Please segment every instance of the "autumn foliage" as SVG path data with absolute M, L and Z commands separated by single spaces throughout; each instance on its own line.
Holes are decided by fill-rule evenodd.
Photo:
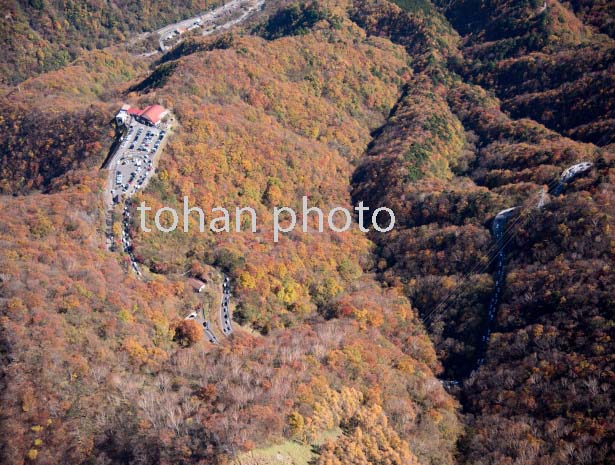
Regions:
M 285 442 L 312 452 L 315 464 L 611 464 L 613 437 L 613 249 L 612 39 L 593 30 L 612 32 L 606 8 L 597 2 L 549 3 L 541 13 L 542 2 L 462 2 L 329 0 L 316 2 L 271 2 L 245 26 L 210 37 L 192 37 L 162 56 L 148 57 L 127 53 L 124 46 L 84 51 L 122 40 L 137 19 L 132 5 L 101 18 L 111 6 L 31 3 L 1 20 L 11 26 L 2 80 L 22 84 L 1 88 L 0 133 L 0 354 L 1 358 L 0 463 L 192 464 L 226 463 Z M 171 109 L 178 120 L 150 184 L 135 196 L 128 227 L 134 256 L 144 273 L 141 280 L 131 271 L 128 254 L 107 248 L 107 232 L 121 233 L 122 206 L 105 212 L 103 194 L 109 172 L 99 169 L 113 143 L 113 114 L 124 100 L 138 107 L 155 102 Z M 397 227 L 387 234 L 317 232 L 315 218 L 308 219 L 309 233 L 290 233 L 273 243 L 271 207 L 284 204 L 300 212 L 303 195 L 322 210 L 364 202 L 372 209 L 385 205 L 395 211 Z M 217 206 L 255 208 L 260 224 L 257 232 L 199 233 L 195 218 L 187 233 L 142 232 L 134 204 L 181 209 L 184 195 L 206 212 Z M 507 231 L 506 279 L 490 339 L 482 345 L 488 304 L 494 289 L 492 219 L 501 209 L 520 206 Z M 144 8 L 139 27 L 149 28 L 206 6 L 208 2 L 180 2 L 175 9 L 151 1 Z M 230 278 L 234 334 L 224 338 L 218 325 L 222 272 Z M 581 160 L 593 161 L 592 169 L 554 193 L 562 170 Z M 183 319 L 196 309 L 203 309 L 221 343 L 212 345 L 197 322 Z M 193 292 L 189 277 L 207 282 L 204 293 Z M 19 47 L 34 43 L 18 61 Z M 477 359 L 484 348 L 485 362 L 477 368 Z

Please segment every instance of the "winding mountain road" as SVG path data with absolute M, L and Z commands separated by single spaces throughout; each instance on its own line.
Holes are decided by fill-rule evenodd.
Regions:
M 106 207 L 106 222 L 107 230 L 106 245 L 108 250 L 114 250 L 114 244 L 112 212 L 114 205 L 120 202 L 120 197 L 124 194 L 125 200 L 123 209 L 122 228 L 122 242 L 123 250 L 130 256 L 131 266 L 138 278 L 142 279 L 142 273 L 134 255 L 130 235 L 130 197 L 140 189 L 145 188 L 150 178 L 155 172 L 157 157 L 161 153 L 166 141 L 165 134 L 173 128 L 171 123 L 167 126 L 163 124 L 165 131 L 161 131 L 160 149 L 155 151 L 151 165 L 136 182 L 132 177 L 123 190 L 118 183 L 123 182 L 126 173 L 119 173 L 127 162 L 132 163 L 136 153 L 130 151 L 143 143 L 150 131 L 157 131 L 136 120 L 132 120 L 127 135 L 123 131 L 117 142 L 117 147 L 107 163 L 102 167 L 109 170 L 107 185 L 104 195 Z M 228 29 L 246 19 L 253 13 L 263 7 L 265 0 L 232 0 L 210 11 L 182 21 L 168 25 L 155 31 L 159 36 L 159 45 L 161 50 L 165 51 L 169 48 L 164 43 L 172 34 L 179 35 L 179 30 L 194 30 L 198 28 L 202 29 L 202 35 L 209 35 L 219 30 Z M 221 320 L 225 334 L 230 334 L 232 330 L 229 311 L 230 289 L 226 276 L 224 295 L 221 310 Z M 139 40 L 144 39 L 149 33 L 138 35 Z M 141 172 L 140 165 L 131 168 Z M 144 55 L 151 55 L 158 52 L 151 52 Z M 146 163 L 147 165 L 147 155 L 143 155 Z M 171 114 L 171 122 L 175 121 Z
M 225 275 L 223 275 L 223 295 L 222 302 L 220 310 L 220 322 L 222 326 L 222 330 L 225 335 L 228 336 L 233 332 L 230 315 L 230 307 L 229 309 L 231 292 L 230 291 L 230 279 Z
M 497 246 L 497 255 L 494 288 L 488 308 L 486 327 L 480 343 L 479 353 L 481 354 L 477 361 L 477 367 L 480 367 L 484 361 L 484 357 L 491 332 L 492 325 L 495 319 L 496 313 L 499 306 L 505 275 L 506 244 L 504 241 L 506 227 L 508 220 L 519 207 L 513 207 L 500 211 L 494 218 L 491 230 Z
M 593 163 L 589 162 L 583 162 L 574 165 L 566 169 L 561 175 L 557 186 L 553 189 L 552 194 L 554 195 L 558 195 L 562 193 L 566 186 L 580 175 L 588 171 L 593 167 Z
M 500 303 L 503 287 L 506 276 L 505 271 L 506 249 L 507 241 L 505 241 L 507 223 L 511 216 L 517 212 L 520 207 L 513 207 L 501 211 L 495 216 L 492 226 L 492 234 L 496 243 L 497 256 L 494 279 L 494 289 L 490 299 L 485 327 L 480 343 L 479 354 L 476 364 L 476 369 L 480 368 L 484 362 L 489 340 Z M 593 167 L 593 163 L 589 162 L 582 162 L 571 166 L 562 172 L 559 179 L 551 192 L 554 195 L 560 195 L 564 190 L 566 186 L 581 175 L 587 172 Z M 539 208 L 543 207 L 544 201 L 542 194 L 539 201 Z
M 188 315 L 185 319 L 188 320 L 194 320 L 198 323 L 202 325 L 204 332 L 208 338 L 209 342 L 213 344 L 218 344 L 218 340 L 211 330 L 209 323 L 205 318 L 205 311 L 203 307 L 200 312 L 195 311 Z
M 122 226 L 122 243 L 124 252 L 128 254 L 131 262 L 131 266 L 139 279 L 142 277 L 142 273 L 134 255 L 132 247 L 129 233 L 130 219 L 130 212 L 131 200 L 127 198 L 124 205 L 123 213 Z
M 265 2 L 264 0 L 232 0 L 212 10 L 173 24 L 168 25 L 155 31 L 159 37 L 159 47 L 162 52 L 169 50 L 172 46 L 167 45 L 167 42 L 176 37 L 180 36 L 184 33 L 191 30 L 201 29 L 203 37 L 218 31 L 227 29 L 245 20 L 254 12 L 261 8 Z
M 228 337 L 233 331 L 231 320 L 229 307 L 231 294 L 230 289 L 230 280 L 227 276 L 223 274 L 222 293 L 223 295 L 220 307 L 220 322 L 223 334 Z M 195 311 L 189 314 L 185 319 L 187 320 L 191 319 L 196 321 L 202 325 L 205 333 L 212 344 L 218 344 L 218 340 L 212 330 L 209 323 L 205 317 L 205 310 L 203 307 L 200 312 Z

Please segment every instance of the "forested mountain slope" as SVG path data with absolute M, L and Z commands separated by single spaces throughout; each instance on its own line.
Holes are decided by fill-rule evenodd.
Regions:
M 316 7 L 318 21 L 304 20 L 269 39 L 249 34 L 228 39 L 195 39 L 201 46 L 185 47 L 171 60 L 145 71 L 139 59 L 109 51 L 88 53 L 87 60 L 104 59 L 85 67 L 79 63 L 26 81 L 6 98 L 11 102 L 3 142 L 8 151 L 2 175 L 6 192 L 27 195 L 2 198 L 1 288 L 3 377 L 0 456 L 3 463 L 224 463 L 247 451 L 290 440 L 308 452 L 323 434 L 330 438 L 315 459 L 324 464 L 368 457 L 372 463 L 453 463 L 457 438 L 461 432 L 456 403 L 434 376 L 442 368 L 409 300 L 396 290 L 383 288 L 371 273 L 372 243 L 356 230 L 340 234 L 314 232 L 284 235 L 276 246 L 271 237 L 272 205 L 289 205 L 299 210 L 302 194 L 320 208 L 350 204 L 349 179 L 375 128 L 384 123 L 403 83 L 412 73 L 405 50 L 385 39 L 370 37 L 348 18 L 348 3 L 303 8 L 310 19 Z M 177 207 L 184 195 L 208 212 L 212 206 L 252 206 L 258 211 L 258 233 L 200 234 L 195 223 L 189 234 L 144 234 L 135 222 L 131 227 L 135 254 L 146 274 L 142 281 L 130 272 L 128 255 L 106 251 L 103 194 L 106 173 L 95 170 L 110 144 L 111 119 L 123 99 L 139 106 L 156 101 L 172 109 L 179 124 L 163 155 L 156 179 L 134 200 Z M 217 346 L 182 332 L 182 317 L 218 297 L 210 289 L 204 297 L 193 292 L 185 279 L 198 276 L 213 289 L 221 270 L 232 279 L 234 320 L 245 325 Z M 63 105 L 68 116 L 58 117 L 59 135 L 47 148 L 48 126 L 26 125 L 28 112 L 59 110 Z M 77 138 L 61 139 L 63 126 L 77 123 L 81 111 L 99 111 L 106 116 Z M 46 164 L 36 160 L 37 152 L 50 158 Z M 24 181 L 15 182 L 10 172 L 19 172 Z M 134 74 L 117 72 L 134 64 Z
M 147 70 L 147 65 L 138 61 L 129 61 L 129 55 L 121 53 L 113 54 L 109 51 L 95 51 L 86 53 L 70 66 L 28 80 L 15 89 L 6 88 L 0 96 L 0 130 L 2 134 L 0 141 L 0 192 L 4 194 L 28 193 L 35 189 L 46 191 L 66 187 L 67 179 L 62 176 L 79 169 L 94 170 L 100 166 L 107 154 L 115 133 L 110 123 L 117 105 L 113 87 Z
M 141 32 L 151 31 L 170 23 L 181 20 L 204 11 L 213 5 L 220 3 L 212 0 L 180 0 L 172 2 L 156 0 L 148 2 L 91 0 L 82 1 L 34 0 L 3 0 L 0 18 L 0 43 L 2 50 L 0 61 L 0 83 L 14 84 L 40 73 L 57 69 L 70 63 L 86 50 L 98 49 L 124 41 Z
M 430 61 L 410 80 L 386 124 L 375 133 L 366 158 L 354 175 L 354 201 L 392 205 L 403 226 L 394 235 L 378 239 L 382 280 L 403 291 L 420 310 L 444 364 L 446 378 L 458 383 L 469 424 L 466 438 L 459 444 L 463 458 L 471 463 L 610 463 L 613 421 L 609 398 L 613 389 L 612 357 L 613 305 L 613 154 L 593 145 L 575 142 L 529 119 L 513 119 L 501 110 L 509 107 L 474 84 L 470 70 L 482 45 L 468 46 L 469 40 L 480 41 L 471 35 L 461 39 L 459 53 L 448 49 L 449 59 L 441 59 L 438 42 L 431 47 Z M 403 11 L 383 1 L 357 6 L 353 17 L 372 33 L 389 37 L 411 50 L 417 49 L 415 31 L 438 14 L 422 8 Z M 484 355 L 481 347 L 487 321 L 487 307 L 495 287 L 492 275 L 497 248 L 489 229 L 496 212 L 515 205 L 520 207 L 507 230 L 508 273 L 499 310 Z M 483 31 L 480 40 L 491 46 L 511 35 L 509 18 L 519 5 L 499 3 L 458 13 L 457 27 Z M 557 195 L 552 194 L 563 169 L 584 160 L 594 162 L 594 169 Z M 608 92 L 600 102 L 607 107 L 592 107 L 585 116 L 592 125 L 609 118 Z M 484 54 L 483 68 L 501 70 L 490 55 Z M 549 110 L 550 100 L 532 104 L 533 111 Z M 560 26 L 571 32 L 579 21 L 571 16 L 571 25 Z M 440 40 L 454 45 L 455 32 Z M 528 32 L 525 41 L 534 41 L 534 33 Z M 577 98 L 581 104 L 592 100 L 585 96 Z M 564 110 L 575 116 L 574 105 Z M 523 33 L 515 30 L 513 37 L 523 37 Z M 605 66 L 603 60 L 590 65 Z M 476 80 L 488 87 L 488 80 Z
M 36 42 L 49 57 L 64 50 L 55 36 L 82 48 L 123 40 L 126 28 L 135 29 L 132 6 L 123 8 L 122 22 L 102 20 L 122 4 L 97 5 L 65 20 L 40 42 L 34 33 L 6 48 L 7 78 L 26 81 L 2 89 L 0 117 L 0 242 L 1 463 L 221 464 L 258 457 L 263 451 L 297 449 L 316 464 L 613 464 L 614 225 L 612 79 L 613 44 L 608 2 L 430 2 L 426 0 L 330 0 L 315 2 L 271 2 L 256 24 L 209 38 L 192 37 L 161 57 L 134 57 L 115 48 L 75 52 L 75 63 L 28 61 L 36 49 L 29 48 L 21 65 L 15 45 Z M 178 121 L 151 184 L 135 196 L 129 227 L 132 251 L 144 274 L 142 281 L 131 270 L 128 254 L 106 250 L 104 194 L 107 172 L 98 170 L 113 141 L 112 117 L 125 100 L 138 107 L 157 102 L 172 110 Z M 272 206 L 281 205 L 300 211 L 302 195 L 323 211 L 364 201 L 370 208 L 391 207 L 398 221 L 393 231 L 383 234 L 317 232 L 316 216 L 308 220 L 308 231 L 285 234 L 274 244 Z M 187 233 L 143 232 L 134 204 L 181 209 L 184 195 L 209 215 L 213 207 L 253 207 L 258 215 L 257 232 L 200 233 L 195 215 Z M 182 318 L 192 311 L 214 307 L 222 272 L 231 279 L 234 335 L 213 346 Z M 498 211 L 517 206 L 506 227 L 506 277 L 494 322 L 488 322 L 488 306 L 495 289 L 493 221 Z M 39 32 L 43 18 L 61 18 L 69 4 L 11 5 L 9 42 L 27 27 Z M 190 2 L 168 13 L 162 5 L 145 4 L 144 25 L 207 6 Z M 556 189 L 562 171 L 581 160 L 594 163 L 589 171 Z M 204 294 L 194 293 L 186 279 L 199 278 L 208 284 Z M 121 216 L 109 215 L 113 232 L 122 230 Z
M 569 5 L 554 1 L 534 1 L 520 2 L 510 1 L 476 2 L 470 0 L 451 3 L 441 2 L 445 14 L 461 34 L 464 60 L 458 64 L 457 71 L 471 81 L 493 90 L 502 101 L 502 108 L 514 117 L 529 117 L 571 138 L 603 145 L 611 144 L 615 126 L 614 102 L 615 44 L 613 38 L 599 32 L 613 27 L 596 18 L 587 24 L 585 15 L 575 16 Z M 604 18 L 608 17 L 608 11 L 612 6 L 604 5 Z M 597 10 L 601 6 L 596 2 Z

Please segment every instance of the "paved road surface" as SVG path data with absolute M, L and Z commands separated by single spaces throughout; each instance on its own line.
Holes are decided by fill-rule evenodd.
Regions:
M 209 323 L 206 321 L 204 313 L 204 307 L 201 311 L 197 312 L 197 311 L 193 312 L 185 318 L 186 320 L 191 319 L 196 321 L 202 325 L 204 332 L 208 339 L 210 343 L 214 344 L 218 344 L 218 340 L 211 330 Z
M 159 35 L 159 46 L 161 51 L 166 51 L 172 47 L 167 42 L 182 34 L 191 30 L 202 30 L 202 35 L 209 35 L 217 31 L 224 30 L 229 28 L 245 20 L 254 12 L 261 8 L 265 1 L 263 0 L 232 0 L 210 11 L 164 27 L 155 32 Z
M 220 322 L 222 326 L 222 330 L 225 335 L 229 336 L 233 331 L 230 314 L 230 298 L 231 294 L 230 289 L 230 280 L 227 276 L 223 274 L 223 295 L 222 302 L 220 310 Z
M 131 203 L 130 199 L 126 199 L 124 206 L 123 214 L 122 227 L 122 243 L 124 252 L 128 254 L 131 262 L 131 266 L 133 270 L 140 279 L 142 277 L 142 273 L 134 255 L 129 231 L 130 221 L 130 209 Z
M 129 197 L 133 195 L 139 190 L 145 187 L 154 172 L 154 161 L 161 151 L 161 146 L 166 142 L 168 135 L 168 128 L 154 128 L 141 123 L 133 119 L 116 152 L 108 164 L 110 173 L 109 182 L 111 197 L 114 204 L 118 203 L 121 196 Z
M 479 357 L 476 364 L 477 368 L 483 364 L 484 360 L 484 356 L 492 329 L 492 327 L 500 301 L 503 286 L 505 278 L 505 264 L 506 252 L 505 231 L 508 220 L 519 207 L 513 207 L 500 211 L 493 220 L 492 229 L 492 234 L 495 240 L 497 248 L 497 255 L 495 276 L 494 289 L 490 300 L 485 331 L 480 342 Z
M 495 276 L 494 290 L 491 297 L 488 309 L 486 328 L 480 343 L 479 357 L 476 364 L 477 370 L 484 362 L 484 358 L 487 348 L 490 336 L 500 302 L 502 290 L 505 279 L 505 264 L 506 252 L 505 231 L 508 220 L 519 207 L 514 207 L 500 211 L 494 219 L 492 227 L 492 234 L 495 240 L 497 247 L 497 256 Z M 561 194 L 566 186 L 568 184 L 581 175 L 588 172 L 594 165 L 590 162 L 582 162 L 571 166 L 563 171 L 555 187 L 551 193 L 555 195 Z M 539 209 L 544 203 L 544 197 L 542 194 L 539 203 Z
M 146 125 L 132 119 L 129 123 L 128 129 L 123 135 L 118 148 L 107 164 L 108 173 L 107 188 L 104 197 L 107 211 L 111 212 L 114 206 L 123 202 L 122 225 L 122 242 L 123 250 L 129 255 L 131 262 L 131 267 L 140 279 L 142 273 L 132 251 L 132 247 L 129 230 L 130 224 L 130 198 L 138 191 L 146 187 L 155 171 L 158 159 L 168 138 L 173 123 L 163 123 L 157 128 Z M 107 236 L 107 247 L 110 251 L 114 241 L 113 233 L 109 230 Z M 108 230 L 112 227 L 111 214 L 107 220 Z M 168 120 L 173 121 L 172 115 Z
M 568 168 L 563 172 L 557 185 L 553 190 L 552 194 L 557 195 L 561 194 L 566 186 L 568 184 L 578 177 L 580 175 L 588 171 L 593 167 L 593 163 L 589 162 L 583 162 L 574 165 Z
M 233 331 L 230 314 L 230 298 L 231 294 L 230 289 L 230 280 L 227 276 L 223 274 L 223 282 L 222 286 L 223 290 L 223 295 L 220 310 L 220 321 L 224 335 L 228 337 Z M 211 330 L 210 324 L 205 318 L 205 313 L 204 308 L 200 312 L 195 311 L 188 315 L 185 319 L 191 319 L 196 321 L 203 326 L 204 331 L 210 342 L 214 344 L 218 344 L 218 340 Z

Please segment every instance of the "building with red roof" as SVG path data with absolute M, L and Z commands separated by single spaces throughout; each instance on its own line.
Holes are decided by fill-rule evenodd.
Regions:
M 163 107 L 159 105 L 155 104 L 148 107 L 144 109 L 142 115 L 141 113 L 141 118 L 147 121 L 153 125 L 158 125 L 163 117 L 167 114 L 167 110 Z
M 194 291 L 200 293 L 205 289 L 206 285 L 203 281 L 194 278 L 190 278 L 188 281 Z
M 141 109 L 133 107 L 128 108 L 125 104 L 116 117 L 118 124 L 121 122 L 125 125 L 125 118 L 120 115 L 127 114 L 135 118 L 141 122 L 156 127 L 168 112 L 169 111 L 157 103 L 146 107 L 145 109 Z

